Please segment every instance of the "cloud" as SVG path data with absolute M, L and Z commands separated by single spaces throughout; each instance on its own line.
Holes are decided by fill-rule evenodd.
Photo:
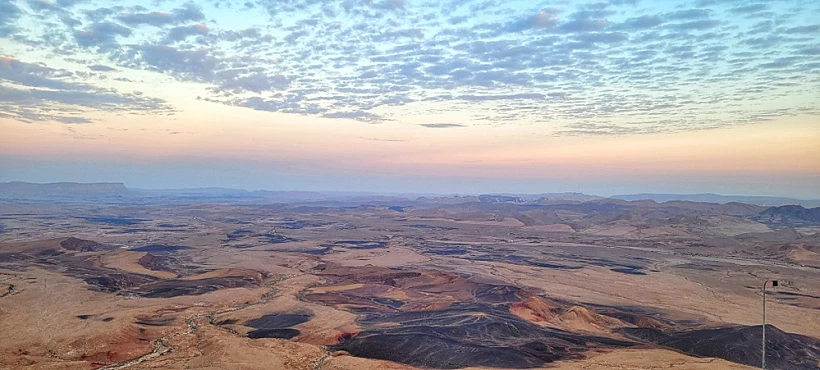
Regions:
M 589 126 L 565 127 L 564 134 L 605 134 L 673 132 L 747 123 L 762 115 L 750 115 L 735 106 L 758 106 L 760 101 L 770 101 L 780 109 L 766 114 L 796 113 L 798 101 L 811 101 L 810 82 L 796 84 L 792 76 L 813 76 L 817 70 L 817 46 L 812 37 L 820 28 L 813 18 L 796 16 L 820 11 L 820 2 L 805 2 L 801 10 L 753 1 L 707 1 L 697 7 L 681 3 L 672 10 L 658 2 L 615 1 L 599 2 L 555 2 L 548 8 L 527 3 L 479 0 L 450 0 L 443 2 L 372 0 L 260 0 L 245 5 L 220 2 L 198 7 L 175 0 L 141 6 L 121 6 L 110 0 L 71 8 L 62 0 L 50 11 L 46 5 L 24 6 L 1 0 L 0 5 L 12 10 L 0 13 L 0 26 L 11 32 L 2 41 L 15 43 L 15 47 L 38 49 L 81 64 L 80 70 L 49 72 L 55 75 L 15 75 L 6 79 L 16 78 L 43 90 L 62 85 L 79 92 L 78 82 L 90 89 L 101 77 L 126 82 L 131 69 L 142 69 L 198 84 L 203 100 L 257 110 L 384 123 L 415 114 L 434 115 L 444 111 L 468 114 L 471 121 L 500 125 L 518 122 L 553 125 L 557 122 L 583 123 Z M 23 24 L 32 25 L 30 30 L 10 29 Z M 117 68 L 117 76 L 109 76 L 107 68 Z M 627 120 L 636 124 L 627 126 L 612 123 Z M 766 19 L 749 19 L 762 11 Z M 29 9 L 40 6 L 43 10 L 33 15 Z
M 740 6 L 735 7 L 728 9 L 729 12 L 737 14 L 744 14 L 760 12 L 768 9 L 768 5 L 761 3 L 757 3 L 753 4 L 748 4 Z
M 36 11 L 53 10 L 58 9 L 57 4 L 49 0 L 28 0 L 27 3 L 29 7 Z
M 605 44 L 622 42 L 628 39 L 628 34 L 621 32 L 598 32 L 594 33 L 590 33 L 579 35 L 578 39 L 583 42 L 594 43 L 605 43 Z
M 369 122 L 373 122 L 373 123 L 382 121 L 384 119 L 380 116 L 369 112 L 363 111 L 356 111 L 352 112 L 339 112 L 327 113 L 323 114 L 324 117 L 329 118 L 340 118 L 357 120 Z
M 657 130 L 640 127 L 630 127 L 597 122 L 580 122 L 567 125 L 556 133 L 556 136 L 616 136 L 643 133 L 655 133 Z
M 92 71 L 101 72 L 108 72 L 117 71 L 117 69 L 103 65 L 92 65 L 87 67 Z
M 561 24 L 558 28 L 563 32 L 570 33 L 589 32 L 600 31 L 609 25 L 608 21 L 600 19 L 593 19 L 583 18 L 581 19 L 575 19 L 571 21 Z
M 171 14 L 163 12 L 153 12 L 149 13 L 136 13 L 120 16 L 119 20 L 124 23 L 133 26 L 146 25 L 159 26 L 174 23 L 174 18 Z
M 340 3 L 343 9 L 348 12 L 353 12 L 365 7 L 367 8 L 395 12 L 404 10 L 408 4 L 409 0 L 364 0 L 366 1 L 358 0 L 344 0 Z
M 315 104 L 304 101 L 303 97 L 296 95 L 290 95 L 288 96 L 280 95 L 274 98 L 266 99 L 259 97 L 253 97 L 245 99 L 234 99 L 232 102 L 233 105 L 250 108 L 262 111 L 319 115 L 328 113 L 327 109 Z M 352 112 L 347 114 L 340 112 L 334 116 L 332 115 L 328 118 L 344 118 L 357 119 L 357 117 L 362 117 L 366 118 L 373 117 Z
M 56 4 L 63 8 L 70 8 L 79 3 L 83 2 L 85 0 L 56 0 Z
M 244 30 L 234 31 L 232 30 L 223 32 L 218 36 L 222 39 L 226 41 L 232 42 L 244 39 L 252 39 L 256 40 L 262 37 L 260 30 L 255 28 L 242 29 Z
M 645 15 L 638 17 L 630 18 L 622 23 L 615 26 L 616 29 L 623 30 L 643 30 L 653 28 L 660 25 L 665 22 L 657 15 Z
M 21 14 L 20 8 L 9 0 L 0 0 L 0 37 L 8 36 L 14 33 L 17 29 L 14 24 Z
M 546 95 L 539 93 L 520 93 L 516 94 L 487 95 L 463 95 L 456 97 L 456 99 L 470 101 L 483 101 L 506 100 L 541 100 L 546 99 Z
M 163 100 L 146 98 L 134 93 L 121 93 L 113 91 L 83 89 L 71 90 L 31 90 L 0 87 L 0 94 L 4 95 L 4 99 L 0 104 L 0 113 L 7 117 L 35 121 L 49 120 L 81 122 L 88 122 L 89 120 L 80 116 L 67 116 L 72 113 L 83 114 L 94 111 L 119 112 L 137 114 L 146 114 L 169 113 L 173 111 Z
M 663 14 L 663 18 L 670 20 L 695 20 L 700 19 L 709 18 L 713 11 L 709 9 L 687 9 Z
M 174 27 L 169 30 L 167 35 L 165 39 L 165 42 L 169 43 L 181 41 L 191 36 L 203 36 L 208 35 L 210 30 L 206 25 L 202 24 L 193 24 L 195 25 L 184 26 L 180 26 Z
M 798 50 L 796 54 L 807 55 L 820 55 L 820 47 L 809 47 L 811 48 L 806 48 Z
M 135 26 L 148 25 L 158 27 L 173 24 L 179 24 L 194 21 L 202 21 L 205 17 L 201 10 L 198 6 L 190 3 L 183 7 L 176 9 L 169 13 L 160 11 L 148 12 L 135 12 L 119 16 L 118 19 L 122 22 L 130 26 Z
M 26 121 L 38 121 L 51 120 L 67 123 L 89 123 L 88 119 L 81 116 L 84 112 L 97 111 L 136 113 L 169 113 L 174 110 L 163 100 L 145 97 L 138 93 L 122 93 L 112 89 L 103 89 L 90 85 L 73 81 L 74 74 L 66 70 L 51 68 L 43 64 L 36 64 L 24 62 L 11 57 L 0 57 L 0 81 L 12 83 L 8 86 L 0 86 L 0 96 L 4 96 L 0 104 L 0 116 Z
M 446 123 L 427 123 L 423 124 L 418 124 L 423 127 L 429 128 L 442 129 L 451 128 L 461 128 L 466 127 L 466 126 L 462 124 Z
M 77 43 L 83 47 L 98 47 L 101 49 L 112 49 L 119 46 L 115 39 L 118 37 L 125 37 L 130 36 L 132 32 L 129 28 L 110 22 L 95 23 L 86 29 L 80 30 L 74 32 L 74 37 Z
M 815 34 L 820 33 L 820 24 L 813 24 L 813 25 L 793 27 L 785 30 L 785 33 L 792 34 Z
M 234 70 L 228 72 L 238 72 L 228 74 L 222 73 L 221 76 L 226 77 L 214 91 L 231 91 L 235 93 L 248 92 L 253 92 L 260 93 L 266 91 L 284 90 L 289 86 L 290 82 L 285 76 L 279 75 L 269 75 L 259 71 L 251 72 L 246 74 L 238 75 L 245 70 Z
M 525 17 L 511 23 L 507 26 L 507 30 L 511 32 L 520 32 L 531 29 L 548 28 L 553 28 L 557 26 L 558 20 L 556 16 L 549 10 L 545 9 L 532 16 Z
M 70 89 L 77 90 L 83 86 L 62 80 L 72 76 L 71 72 L 64 70 L 53 69 L 41 64 L 26 63 L 11 57 L 0 57 L 0 79 L 22 86 L 39 88 L 58 89 Z
M 400 139 L 391 139 L 375 138 L 361 137 L 359 138 L 365 140 L 369 141 L 388 142 L 406 142 L 406 140 Z
M 381 9 L 393 11 L 404 9 L 407 4 L 408 4 L 408 0 L 383 0 L 381 1 L 372 2 L 367 2 L 370 6 L 377 9 Z
M 780 58 L 775 60 L 771 62 L 765 63 L 758 65 L 762 68 L 782 68 L 794 65 L 800 59 L 796 57 L 787 57 L 785 58 Z
M 716 20 L 709 20 L 705 19 L 703 20 L 699 20 L 682 23 L 670 24 L 669 27 L 676 30 L 680 31 L 699 30 L 706 30 L 717 27 L 722 23 Z
M 151 70 L 172 74 L 178 78 L 196 81 L 212 81 L 215 70 L 224 64 L 222 60 L 214 56 L 208 49 L 182 50 L 170 46 L 160 45 L 145 45 L 134 48 L 138 53 L 136 61 L 141 63 Z

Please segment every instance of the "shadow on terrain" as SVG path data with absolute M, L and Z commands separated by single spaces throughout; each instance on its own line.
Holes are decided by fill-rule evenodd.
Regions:
M 373 315 L 360 321 L 363 326 L 371 328 L 333 347 L 338 350 L 344 350 L 355 356 L 388 360 L 416 366 L 448 369 L 475 366 L 514 368 L 529 368 L 542 366 L 546 363 L 564 359 L 580 358 L 580 354 L 594 347 L 624 347 L 634 345 L 629 342 L 596 336 L 576 334 L 556 329 L 544 328 L 526 321 L 510 313 L 508 305 L 476 304 L 453 306 L 445 310 L 405 312 L 391 315 Z
M 667 347 L 692 355 L 700 357 L 715 357 L 738 363 L 757 367 L 761 365 L 762 350 L 761 346 L 762 326 L 739 326 L 733 327 L 684 331 L 671 331 L 663 332 L 659 330 L 650 328 L 624 328 L 619 330 L 630 337 Z M 773 326 L 767 325 L 766 338 L 767 367 L 775 369 L 817 369 L 820 362 L 820 340 L 805 336 L 787 333 Z
M 278 314 L 271 314 L 265 315 L 256 319 L 249 320 L 243 325 L 255 328 L 255 330 L 248 332 L 247 336 L 254 339 L 261 338 L 269 338 L 290 339 L 299 335 L 300 331 L 291 327 L 309 321 L 312 315 L 300 314 L 290 314 L 280 313 Z

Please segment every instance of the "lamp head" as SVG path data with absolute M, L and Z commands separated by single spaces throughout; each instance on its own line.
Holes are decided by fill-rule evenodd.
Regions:
M 777 287 L 779 283 L 778 284 L 778 280 L 772 280 L 772 285 L 773 287 Z

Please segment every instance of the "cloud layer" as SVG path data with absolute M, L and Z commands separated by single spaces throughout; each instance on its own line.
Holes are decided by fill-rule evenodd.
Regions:
M 159 99 L 145 97 L 140 93 L 123 93 L 113 89 L 100 88 L 80 82 L 75 82 L 78 78 L 75 73 L 66 70 L 49 68 L 41 64 L 26 63 L 9 57 L 0 57 L 0 91 L 0 117 L 11 118 L 27 122 L 51 120 L 66 123 L 88 123 L 92 122 L 86 117 L 89 113 L 96 111 L 119 112 L 135 114 L 167 114 L 174 111 L 167 103 Z M 99 70 L 99 67 L 89 66 L 93 70 Z
M 0 74 L 0 89 L 14 98 L 2 100 L 0 114 L 34 121 L 38 117 L 65 120 L 72 108 L 80 121 L 84 110 L 168 111 L 174 103 L 145 97 L 153 92 L 147 87 L 135 85 L 144 95 L 120 93 L 105 87 L 105 75 L 129 82 L 128 72 L 146 70 L 168 75 L 180 83 L 200 83 L 203 100 L 253 109 L 369 122 L 402 121 L 415 114 L 460 113 L 465 122 L 421 124 L 431 128 L 452 128 L 480 124 L 549 124 L 557 135 L 610 135 L 686 131 L 757 122 L 783 116 L 820 113 L 820 1 L 763 2 L 738 0 L 701 0 L 692 4 L 685 2 L 617 1 L 575 4 L 561 1 L 535 6 L 529 1 L 471 0 L 422 1 L 410 0 L 255 0 L 240 5 L 220 0 L 197 4 L 167 2 L 154 6 L 41 0 L 19 1 L 0 0 L 0 41 L 47 50 L 60 58 L 84 64 L 83 70 L 59 69 L 21 55 L 7 55 Z

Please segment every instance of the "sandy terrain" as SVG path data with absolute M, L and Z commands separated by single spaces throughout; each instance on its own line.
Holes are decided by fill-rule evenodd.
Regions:
M 744 369 L 759 359 L 760 287 L 766 278 L 784 282 L 768 294 L 767 315 L 771 327 L 772 367 L 814 369 L 820 356 L 820 284 L 820 240 L 804 222 L 794 229 L 755 218 L 754 211 L 690 203 L 665 206 L 643 201 L 629 205 L 558 203 L 534 206 L 443 203 L 396 207 L 192 202 L 172 204 L 147 205 L 74 203 L 64 206 L 35 203 L 10 204 L 0 215 L 6 230 L 0 234 L 0 367 L 74 369 L 330 369 L 491 368 L 578 369 L 608 368 Z M 699 333 L 713 353 L 685 346 Z
M 117 253 L 113 253 L 106 255 L 101 258 L 102 265 L 110 268 L 133 272 L 139 274 L 148 275 L 166 279 L 175 278 L 176 274 L 166 271 L 157 271 L 146 268 L 137 262 L 148 253 L 144 252 L 137 252 L 125 250 L 122 250 Z

